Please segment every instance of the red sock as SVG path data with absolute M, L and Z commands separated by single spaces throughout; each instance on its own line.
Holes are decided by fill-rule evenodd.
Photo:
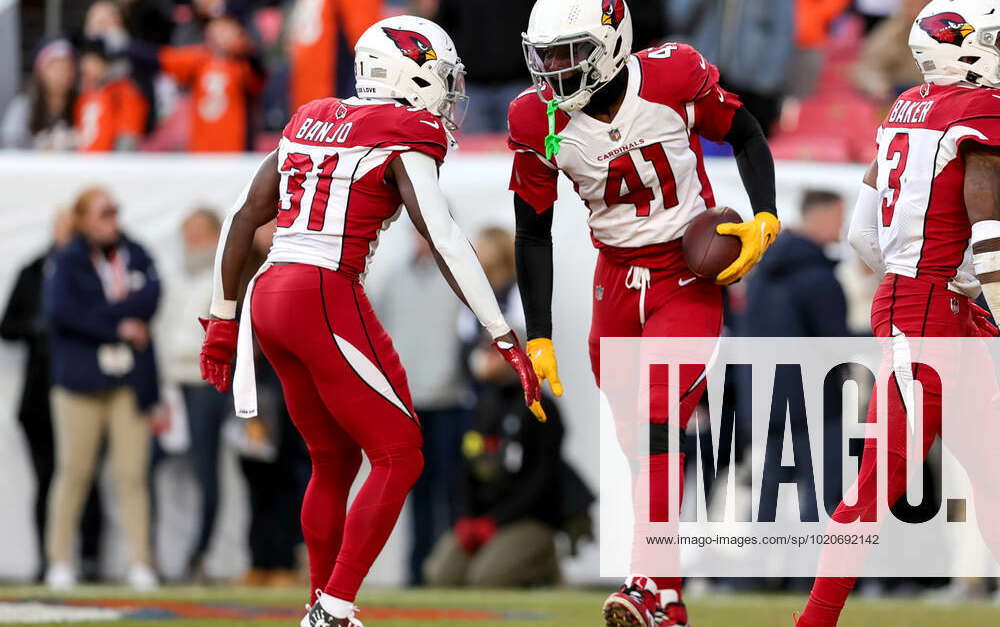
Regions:
M 303 500 L 301 516 L 302 529 L 308 552 L 310 575 L 310 595 L 325 587 L 333 571 L 343 539 L 349 492 L 361 464 L 361 452 L 356 447 L 352 450 L 343 450 L 333 454 L 314 455 L 312 475 Z
M 418 443 L 414 446 L 400 445 L 396 448 L 377 450 L 365 450 L 373 469 L 355 499 L 347 515 L 344 533 L 345 541 L 338 555 L 333 572 L 323 591 L 342 600 L 353 601 L 362 582 L 387 541 L 396 523 L 408 493 L 423 469 L 423 457 Z
M 835 627 L 846 601 L 856 582 L 856 578 L 816 577 L 808 602 L 797 622 L 797 627 Z
M 679 502 L 683 502 L 684 473 L 685 453 L 676 454 L 655 454 L 649 456 L 649 479 L 650 483 L 649 490 L 650 522 L 668 522 L 671 505 L 670 501 L 669 480 L 669 467 L 672 462 L 678 466 L 677 474 L 678 482 L 675 492 L 678 496 Z

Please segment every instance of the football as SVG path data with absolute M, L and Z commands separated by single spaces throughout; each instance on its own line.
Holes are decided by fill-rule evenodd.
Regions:
M 738 237 L 730 235 L 719 235 L 715 228 L 720 224 L 732 222 L 740 223 L 744 219 L 734 210 L 727 207 L 719 207 L 707 211 L 694 218 L 688 227 L 682 242 L 685 262 L 692 273 L 701 278 L 713 279 L 737 259 L 741 251 L 741 242 Z

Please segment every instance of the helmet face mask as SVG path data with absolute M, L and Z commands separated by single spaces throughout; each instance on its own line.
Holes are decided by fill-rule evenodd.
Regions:
M 435 71 L 441 78 L 447 89 L 440 104 L 437 108 L 440 116 L 449 130 L 458 130 L 463 122 L 468 111 L 469 98 L 466 93 L 465 68 L 460 61 L 456 65 L 445 61 L 439 61 L 435 66 Z
M 633 34 L 631 15 L 624 0 L 536 0 L 526 31 L 522 36 L 525 59 L 539 96 L 544 102 L 548 99 L 543 95 L 547 85 L 551 90 L 551 96 L 565 112 L 577 111 L 587 106 L 594 94 L 603 88 L 623 70 L 632 52 Z
M 604 44 L 588 33 L 582 33 L 560 38 L 549 44 L 537 44 L 524 39 L 523 44 L 526 61 L 537 90 L 541 93 L 547 83 L 558 100 L 565 101 L 577 98 L 585 91 L 594 92 L 600 85 L 600 74 L 594 71 L 596 62 L 604 52 Z

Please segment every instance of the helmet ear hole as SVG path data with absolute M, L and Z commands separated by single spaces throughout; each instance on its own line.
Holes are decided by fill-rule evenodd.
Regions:
M 623 39 L 620 34 L 617 39 L 612 57 L 618 57 L 622 47 L 623 43 Z
M 418 86 L 422 88 L 430 87 L 431 83 L 424 79 L 420 77 L 413 77 L 411 80 Z
M 960 62 L 965 63 L 970 65 L 974 64 L 979 61 L 982 57 L 974 56 L 963 56 L 958 59 Z

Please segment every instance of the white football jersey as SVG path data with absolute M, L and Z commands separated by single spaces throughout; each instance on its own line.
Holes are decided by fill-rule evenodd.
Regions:
M 978 296 L 979 284 L 973 269 L 970 241 L 971 229 L 964 201 L 964 163 L 960 155 L 960 144 L 966 140 L 995 146 L 1000 144 L 1000 91 L 982 88 L 925 85 L 908 90 L 895 102 L 878 131 L 878 178 L 876 188 L 880 196 L 878 240 L 887 271 L 912 278 L 922 277 L 953 282 L 954 288 L 972 297 Z
M 540 212 L 548 210 L 555 198 L 556 173 L 561 170 L 573 183 L 590 212 L 589 223 L 596 246 L 636 252 L 679 239 L 693 218 L 716 204 L 704 167 L 699 140 L 700 135 L 720 142 L 728 132 L 739 100 L 718 86 L 718 71 L 690 46 L 670 44 L 633 55 L 628 64 L 629 77 L 625 98 L 612 123 L 605 123 L 582 112 L 558 113 L 557 134 L 563 138 L 558 154 L 548 161 L 544 158 L 544 138 L 548 131 L 545 106 L 533 89 L 524 93 L 510 106 L 510 146 L 516 153 L 511 188 Z
M 345 100 L 331 98 L 312 102 L 300 108 L 287 125 L 279 144 L 278 169 L 281 174 L 279 211 L 273 245 L 268 258 L 269 262 L 308 263 L 359 277 L 364 276 L 380 235 L 398 216 L 401 210 L 401 199 L 396 185 L 386 181 L 385 172 L 392 159 L 401 152 L 417 150 L 443 162 L 448 148 L 448 141 L 441 121 L 425 110 L 406 107 L 397 103 L 376 102 L 354 98 Z

